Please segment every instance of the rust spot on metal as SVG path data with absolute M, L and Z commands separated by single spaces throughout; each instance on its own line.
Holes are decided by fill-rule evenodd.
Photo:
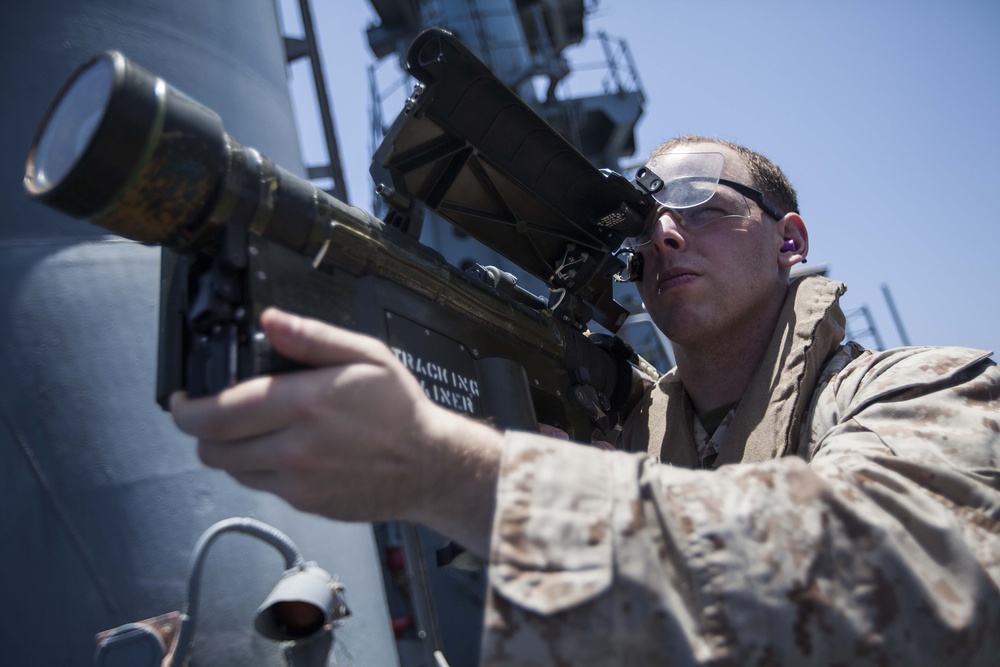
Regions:
M 176 133 L 164 134 L 155 151 L 143 167 L 135 183 L 131 185 L 114 208 L 95 222 L 110 231 L 130 239 L 146 243 L 164 243 L 179 234 L 206 214 L 206 204 L 215 191 L 221 173 L 212 173 L 198 160 L 184 154 L 190 139 Z

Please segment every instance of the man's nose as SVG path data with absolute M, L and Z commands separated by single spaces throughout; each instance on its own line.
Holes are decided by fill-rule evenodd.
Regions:
M 662 209 L 653 223 L 650 233 L 650 240 L 657 250 L 663 251 L 669 248 L 675 251 L 682 250 L 686 245 L 686 239 L 679 221 L 679 216 L 673 211 Z

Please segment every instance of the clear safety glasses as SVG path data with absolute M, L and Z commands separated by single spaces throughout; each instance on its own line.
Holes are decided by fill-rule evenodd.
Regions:
M 721 178 L 725 157 L 720 153 L 667 153 L 653 158 L 646 166 L 639 169 L 635 176 L 636 185 L 649 194 L 667 210 L 657 210 L 639 235 L 626 240 L 625 248 L 637 248 L 649 242 L 653 226 L 662 223 L 664 215 L 669 215 L 676 224 L 687 229 L 697 229 L 725 218 L 746 218 L 750 216 L 750 209 L 746 198 L 753 200 L 768 214 L 777 220 L 783 216 L 762 192 L 744 184 Z

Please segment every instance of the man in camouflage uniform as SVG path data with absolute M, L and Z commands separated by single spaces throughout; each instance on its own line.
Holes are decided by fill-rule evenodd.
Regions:
M 876 353 L 842 342 L 844 319 L 837 302 L 844 285 L 815 276 L 789 282 L 789 270 L 808 254 L 808 236 L 790 185 L 769 160 L 733 144 L 688 137 L 663 145 L 648 163 L 652 172 L 677 186 L 655 194 L 663 206 L 631 249 L 644 259 L 639 291 L 653 319 L 672 341 L 678 365 L 653 387 L 625 424 L 622 447 L 639 453 L 609 452 L 524 433 L 500 433 L 434 406 L 384 346 L 368 338 L 270 310 L 262 321 L 278 350 L 319 370 L 250 381 L 210 399 L 174 399 L 175 420 L 198 438 L 202 459 L 249 485 L 278 493 L 300 508 L 341 519 L 405 519 L 419 521 L 489 556 L 491 582 L 482 659 L 488 665 L 621 664 L 996 664 L 1000 649 L 1000 374 L 988 353 L 956 348 L 912 348 Z

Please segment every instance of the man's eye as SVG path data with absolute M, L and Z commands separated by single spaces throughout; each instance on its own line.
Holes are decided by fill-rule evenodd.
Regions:
M 691 224 L 706 224 L 725 215 L 725 212 L 721 209 L 713 207 L 705 207 L 689 211 L 686 217 Z

